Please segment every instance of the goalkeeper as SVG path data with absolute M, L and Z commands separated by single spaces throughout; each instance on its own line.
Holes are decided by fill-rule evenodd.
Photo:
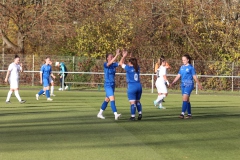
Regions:
M 65 90 L 63 89 L 67 90 L 68 88 L 68 87 L 65 82 L 65 80 L 68 74 L 66 73 L 67 71 L 67 69 L 64 63 L 62 62 L 56 62 L 55 65 L 56 66 L 60 68 L 60 74 L 59 72 L 60 77 L 60 81 L 61 85 L 59 89 L 60 90 Z M 64 84 L 64 88 L 62 88 L 63 86 Z

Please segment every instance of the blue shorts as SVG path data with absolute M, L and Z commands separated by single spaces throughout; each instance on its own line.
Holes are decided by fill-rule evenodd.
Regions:
M 106 93 L 106 97 L 114 96 L 115 86 L 115 84 L 113 83 L 106 83 L 105 82 L 104 87 Z
M 43 83 L 43 87 L 48 87 L 50 83 L 49 78 L 43 78 L 42 85 Z
M 128 87 L 127 92 L 129 102 L 130 101 L 134 100 L 137 101 L 135 100 L 139 100 L 141 99 L 142 91 L 142 87 L 141 83 L 128 83 Z
M 194 88 L 194 85 L 189 85 L 191 86 L 181 86 L 182 95 L 184 95 L 185 94 L 190 96 L 191 93 Z

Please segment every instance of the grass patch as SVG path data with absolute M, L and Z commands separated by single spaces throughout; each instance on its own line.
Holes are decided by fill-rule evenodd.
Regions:
M 28 102 L 24 104 L 19 104 L 13 93 L 11 100 L 12 104 L 5 104 L 5 101 L 8 89 L 0 90 L 0 159 L 5 160 L 39 160 L 44 160 L 48 159 L 55 160 L 67 159 L 72 160 L 78 159 L 91 160 L 112 159 L 116 160 L 131 159 L 145 159 L 150 160 L 154 159 L 169 160 L 183 159 L 204 160 L 224 160 L 229 159 L 236 160 L 240 158 L 240 138 L 240 126 L 239 119 L 240 115 L 239 96 L 223 95 L 191 95 L 193 119 L 189 120 L 181 120 L 177 118 L 181 111 L 181 94 L 170 94 L 163 105 L 168 109 L 164 110 L 156 109 L 153 105 L 153 101 L 156 97 L 156 94 L 144 92 L 142 97 L 143 113 L 142 121 L 129 122 L 130 113 L 130 109 L 125 92 L 120 92 L 116 89 L 116 105 L 119 113 L 123 113 L 120 121 L 115 121 L 110 106 L 104 111 L 105 120 L 98 119 L 96 117 L 105 95 L 104 91 L 73 91 L 55 92 L 56 96 L 52 102 L 47 102 L 46 97 L 41 96 L 39 101 L 35 101 L 35 95 L 39 90 L 20 90 L 20 96 Z

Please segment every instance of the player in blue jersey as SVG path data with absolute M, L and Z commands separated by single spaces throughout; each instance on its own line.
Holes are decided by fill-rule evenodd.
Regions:
M 52 73 L 52 69 L 50 63 L 51 62 L 49 57 L 48 56 L 45 60 L 45 65 L 44 63 L 41 67 L 40 74 L 40 82 L 43 86 L 43 89 L 38 92 L 40 93 L 36 94 L 36 99 L 39 100 L 39 96 L 45 92 L 47 99 L 47 101 L 52 101 L 52 99 L 50 97 L 49 86 L 51 82 L 49 80 L 51 75 L 54 79 L 55 77 Z
M 184 113 L 185 115 L 186 109 L 188 113 L 188 114 L 185 118 L 192 118 L 191 107 L 190 99 L 189 98 L 191 93 L 194 88 L 194 80 L 195 80 L 200 90 L 202 87 L 196 75 L 195 69 L 194 68 L 191 64 L 191 57 L 187 54 L 182 57 L 182 59 L 183 65 L 181 66 L 177 76 L 171 84 L 171 85 L 175 84 L 180 77 L 181 77 L 181 82 L 182 100 L 183 100 L 182 107 L 182 111 L 179 117 L 179 118 L 184 119 Z
M 115 99 L 114 95 L 115 87 L 115 79 L 116 67 L 120 66 L 119 65 L 118 63 L 115 63 L 115 61 L 120 54 L 119 48 L 116 52 L 116 54 L 114 58 L 113 54 L 106 54 L 106 61 L 103 66 L 104 68 L 104 78 L 105 82 L 104 83 L 104 87 L 106 94 L 106 96 L 104 102 L 103 102 L 99 112 L 97 115 L 97 117 L 101 119 L 105 119 L 104 115 L 103 117 L 103 112 L 107 107 L 109 100 L 110 102 L 111 108 L 115 116 L 115 120 L 118 120 L 121 115 L 122 114 L 118 114 L 117 111 L 115 104 Z
M 60 86 L 59 90 L 63 90 L 62 86 L 63 87 L 64 85 L 64 89 L 67 90 L 68 88 L 69 87 L 65 84 L 65 80 L 68 74 L 69 73 L 65 73 L 67 72 L 67 68 L 65 64 L 62 62 L 56 62 L 55 65 L 56 66 L 60 68 L 60 74 L 59 72 L 60 78 L 60 82 L 61 86 Z
M 138 111 L 138 120 L 141 120 L 142 118 L 142 106 L 140 102 L 141 97 L 142 93 L 142 86 L 140 82 L 140 69 L 138 65 L 137 60 L 136 58 L 130 58 L 128 64 L 124 64 L 125 59 L 127 56 L 127 51 L 123 51 L 123 56 L 121 59 L 119 64 L 123 67 L 122 68 L 126 70 L 126 80 L 128 84 L 128 86 L 127 93 L 130 104 L 131 115 L 130 120 L 134 121 L 135 119 L 136 107 Z

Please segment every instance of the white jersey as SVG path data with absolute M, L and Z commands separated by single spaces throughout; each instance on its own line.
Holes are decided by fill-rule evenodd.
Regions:
M 163 76 L 166 75 L 166 67 L 162 66 L 160 66 L 157 70 L 157 79 L 155 84 L 157 88 L 159 94 L 160 93 L 167 93 L 167 88 L 165 84 L 165 81 Z
M 21 66 L 19 64 L 11 63 L 8 68 L 8 71 L 10 71 L 9 79 L 10 81 L 13 80 L 18 80 L 19 78 L 19 73 L 21 70 Z
M 166 76 L 166 67 L 162 66 L 160 66 L 157 70 L 157 77 L 159 81 L 165 83 L 165 81 L 163 77 L 165 74 Z
M 15 89 L 19 87 L 19 73 L 21 70 L 21 66 L 19 64 L 11 63 L 8 68 L 8 71 L 10 71 L 9 79 L 10 87 L 11 88 Z

